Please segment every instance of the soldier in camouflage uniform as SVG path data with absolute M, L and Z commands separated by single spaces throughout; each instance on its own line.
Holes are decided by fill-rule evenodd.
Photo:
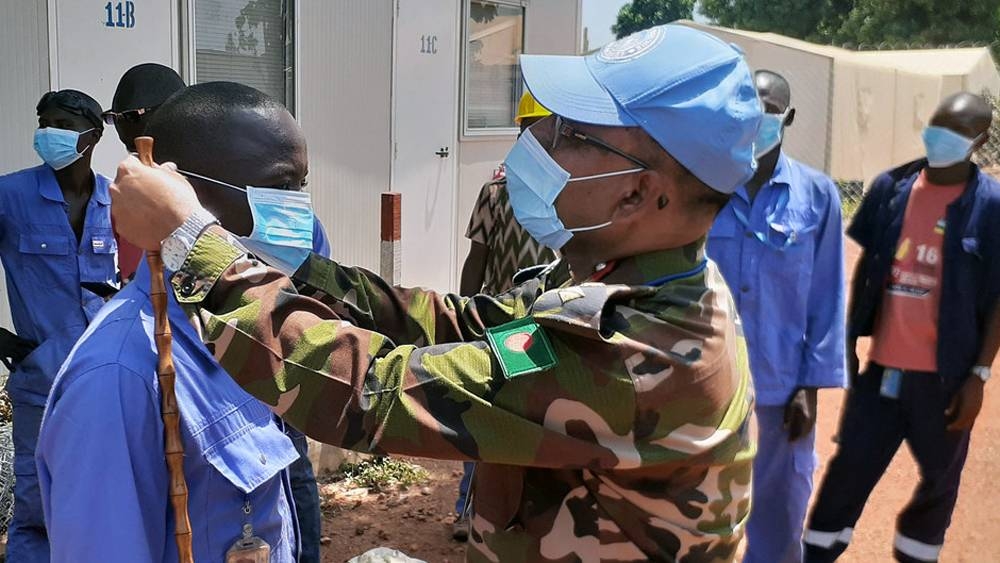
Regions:
M 531 127 L 507 157 L 508 187 L 516 217 L 538 241 L 560 247 L 564 258 L 499 297 L 463 297 L 392 287 L 373 274 L 310 255 L 291 278 L 248 255 L 228 233 L 207 221 L 183 179 L 167 167 L 148 168 L 131 159 L 122 164 L 114 191 L 116 218 L 125 235 L 149 249 L 185 244 L 176 233 L 202 229 L 171 281 L 178 300 L 200 310 L 204 339 L 217 359 L 240 385 L 315 439 L 360 451 L 479 461 L 474 493 L 469 561 L 732 561 L 750 508 L 750 471 L 753 454 L 752 392 L 745 349 L 730 295 L 715 266 L 704 258 L 704 240 L 715 215 L 734 189 L 753 174 L 752 142 L 761 114 L 750 74 L 740 54 L 723 42 L 690 28 L 668 24 L 613 43 L 593 57 L 522 57 L 523 76 L 537 100 L 556 114 Z M 568 229 L 562 224 L 590 225 L 602 213 L 600 226 Z
M 466 234 L 470 242 L 469 252 L 462 268 L 460 290 L 461 295 L 470 296 L 479 294 L 498 295 L 511 289 L 516 272 L 532 267 L 553 262 L 557 259 L 553 251 L 534 240 L 515 219 L 507 191 L 504 168 L 502 164 L 494 174 L 493 180 L 482 187 L 470 219 Z M 465 462 L 455 507 L 456 517 L 452 530 L 452 538 L 464 542 L 468 539 L 469 525 L 468 516 L 471 505 L 468 500 L 475 463 Z M 522 132 L 539 120 L 552 114 L 537 103 L 526 90 L 521 97 L 515 121 Z

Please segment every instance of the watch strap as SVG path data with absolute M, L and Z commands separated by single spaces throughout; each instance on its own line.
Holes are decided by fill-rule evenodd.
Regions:
M 181 267 L 199 237 L 206 228 L 214 224 L 218 224 L 218 220 L 210 213 L 199 207 L 166 239 L 161 242 L 161 256 L 167 269 L 174 271 Z
M 193 245 L 204 229 L 213 224 L 217 224 L 218 220 L 213 215 L 203 208 L 199 207 L 169 236 L 178 238 L 185 242 L 189 249 Z
M 983 366 L 979 365 L 972 368 L 972 374 L 977 377 L 985 383 L 989 380 L 992 374 L 990 366 Z

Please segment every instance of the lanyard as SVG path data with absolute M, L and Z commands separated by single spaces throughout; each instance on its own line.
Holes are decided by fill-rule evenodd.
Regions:
M 708 263 L 707 259 L 703 259 L 697 266 L 687 271 L 682 272 L 661 277 L 646 283 L 643 285 L 654 287 L 660 287 L 670 282 L 696 275 L 704 271 Z
M 642 284 L 643 286 L 659 287 L 673 281 L 689 277 L 701 273 L 707 267 L 708 259 L 703 259 L 698 265 L 691 269 L 683 272 L 667 275 Z M 614 270 L 617 265 L 613 260 L 596 272 L 587 280 L 590 282 L 599 282 Z
M 761 232 L 753 229 L 747 216 L 733 205 L 733 211 L 737 219 L 742 223 L 746 230 L 750 231 L 760 242 L 776 250 L 783 251 L 796 242 L 798 233 L 794 231 L 789 232 L 783 244 L 779 245 L 771 242 L 767 233 Z M 784 189 L 779 192 L 778 200 L 771 213 L 767 214 L 766 221 L 769 226 L 774 223 L 779 216 L 786 210 L 789 202 L 789 189 Z

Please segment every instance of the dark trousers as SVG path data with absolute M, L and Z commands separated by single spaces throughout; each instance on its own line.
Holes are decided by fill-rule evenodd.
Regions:
M 286 432 L 299 454 L 299 458 L 289 466 L 289 479 L 298 520 L 301 546 L 298 563 L 320 563 L 320 557 L 321 515 L 318 489 L 312 465 L 308 457 L 308 444 L 306 436 L 289 425 L 286 425 Z
M 845 551 L 856 523 L 872 490 L 883 474 L 902 442 L 906 441 L 918 465 L 921 479 L 909 503 L 897 518 L 894 554 L 898 561 L 936 561 L 957 499 L 961 474 L 968 451 L 970 432 L 947 432 L 944 412 L 958 385 L 946 385 L 937 374 L 906 371 L 902 376 L 898 400 L 881 396 L 880 387 L 884 369 L 873 363 L 850 390 L 842 417 L 838 449 L 827 470 L 809 521 L 805 537 L 807 563 L 833 562 Z
M 475 466 L 475 462 L 463 462 L 463 474 L 459 486 L 459 492 L 455 507 L 455 511 L 459 518 L 467 515 L 467 505 L 468 497 Z

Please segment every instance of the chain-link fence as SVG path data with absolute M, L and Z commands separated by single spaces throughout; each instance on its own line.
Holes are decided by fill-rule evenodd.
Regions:
M 858 209 L 864 194 L 865 184 L 863 181 L 855 180 L 838 180 L 836 183 L 840 192 L 842 212 L 845 225 Z
M 982 168 L 995 173 L 1000 167 L 1000 105 L 1000 100 L 987 91 L 982 94 L 989 102 L 993 109 L 993 117 L 989 133 L 989 138 L 985 144 L 978 150 L 974 156 L 974 161 Z

